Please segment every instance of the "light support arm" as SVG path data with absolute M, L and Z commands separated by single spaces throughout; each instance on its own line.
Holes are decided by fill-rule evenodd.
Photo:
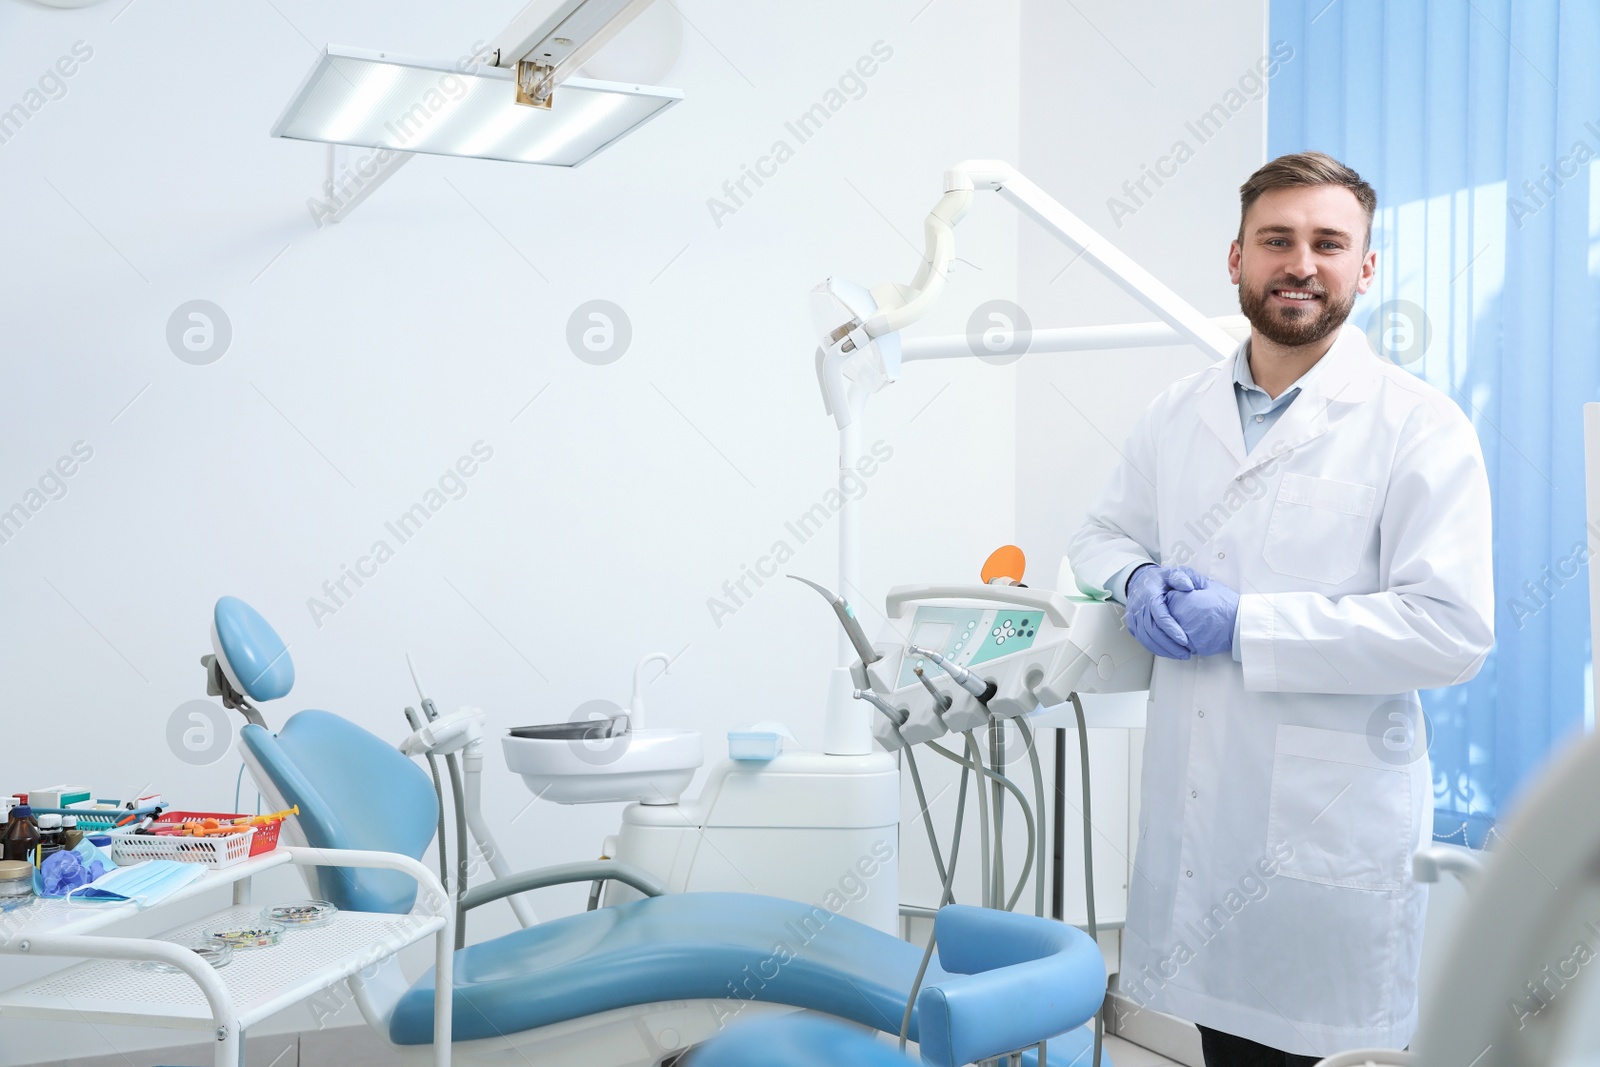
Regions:
M 1081 255 L 1083 259 L 1120 286 L 1195 346 L 1221 360 L 1235 350 L 1237 343 L 1200 312 L 1031 181 L 1017 173 L 1008 163 L 963 164 L 947 175 L 946 184 L 966 178 L 981 188 L 993 188 L 1028 216 Z M 1000 168 L 990 171 L 971 169 L 979 167 Z
M 924 261 L 910 287 L 911 295 L 898 306 L 881 310 L 863 323 L 866 334 L 874 339 L 902 330 L 920 320 L 939 298 L 955 256 L 954 227 L 969 210 L 973 191 L 996 191 L 1168 324 L 1182 338 L 1221 359 L 1235 349 L 1235 341 L 1179 296 L 1008 163 L 995 160 L 964 161 L 945 173 L 945 194 L 925 220 L 926 250 Z

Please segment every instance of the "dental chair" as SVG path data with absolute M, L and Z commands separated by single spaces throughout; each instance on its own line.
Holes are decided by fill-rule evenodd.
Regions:
M 665 894 L 659 880 L 640 868 L 605 860 L 537 869 L 477 886 L 461 902 L 463 911 L 540 887 L 601 880 L 628 884 L 645 898 L 545 922 L 458 950 L 454 958 L 452 1056 L 457 1063 L 518 1067 L 531 1063 L 661 1067 L 726 1028 L 797 1009 L 898 1035 L 923 952 L 918 947 L 814 905 L 755 894 L 715 893 Z M 213 656 L 206 659 L 213 690 L 252 720 L 240 730 L 240 750 L 262 793 L 275 808 L 300 807 L 284 829 L 288 841 L 327 849 L 371 849 L 421 858 L 433 839 L 439 805 L 427 774 L 383 740 L 329 711 L 301 710 L 274 735 L 251 702 L 282 698 L 291 690 L 295 673 L 285 645 L 265 619 L 241 600 L 224 596 L 214 608 Z M 936 920 L 939 949 L 929 966 L 907 1031 L 912 1041 L 924 1034 L 923 1061 L 956 1066 L 970 1050 L 1019 1037 L 1001 1052 L 1049 1038 L 1048 1065 L 1086 1063 L 1093 1032 L 1085 1026 L 1103 1002 L 1107 978 L 1099 948 L 1085 933 L 1052 920 L 950 906 Z M 392 959 L 349 980 L 364 1019 L 419 1065 L 432 1057 L 434 980 L 432 970 L 408 984 Z M 414 908 L 417 883 L 395 871 L 306 867 L 312 892 L 346 910 L 400 914 Z M 981 1001 L 995 1018 L 983 1045 L 949 1040 L 950 1004 Z

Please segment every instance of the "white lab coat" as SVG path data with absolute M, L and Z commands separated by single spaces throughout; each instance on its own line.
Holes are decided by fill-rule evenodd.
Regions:
M 1130 891 L 1120 988 L 1143 1005 L 1297 1054 L 1322 1055 L 1357 1047 L 1402 1047 L 1412 1039 L 1426 894 L 1410 875 L 1409 855 L 1431 840 L 1433 799 L 1426 749 L 1406 745 L 1421 716 L 1415 690 L 1456 684 L 1473 677 L 1493 643 L 1490 501 L 1479 442 L 1460 408 L 1436 389 L 1374 355 L 1361 331 L 1347 325 L 1282 417 L 1246 456 L 1228 358 L 1174 384 L 1152 402 L 1129 438 L 1120 463 L 1069 550 L 1080 584 L 1095 589 L 1136 559 L 1188 565 L 1240 592 L 1242 664 L 1225 654 L 1181 661 L 1157 657 L 1152 677 L 1143 763 L 1138 847 Z

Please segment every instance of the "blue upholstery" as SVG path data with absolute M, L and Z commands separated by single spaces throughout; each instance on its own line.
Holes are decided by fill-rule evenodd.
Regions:
M 922 1062 L 929 1067 L 952 1067 L 998 1056 L 1081 1026 L 1101 1005 L 1106 979 L 1102 956 L 1085 934 L 1061 923 L 992 910 L 954 905 L 941 910 L 936 920 L 939 967 L 931 967 L 918 997 L 914 1037 L 918 1037 Z M 783 1067 L 907 1063 L 900 1056 L 884 1057 L 883 1046 L 848 1028 L 792 1017 L 740 1027 L 711 1043 L 690 1062 L 696 1067 L 741 1067 L 782 1063 Z M 1082 1028 L 1054 1041 L 1050 1063 L 1074 1063 L 1085 1049 L 1092 1053 L 1092 1031 Z M 799 1005 L 873 1025 L 870 1021 L 832 1004 Z
M 838 1022 L 811 1015 L 798 1014 L 774 1018 L 765 1018 L 744 1024 L 735 1023 L 722 1034 L 691 1051 L 684 1067 L 911 1067 L 912 1061 L 898 1052 L 895 1043 Z M 1084 1026 L 1048 1041 L 1048 1067 L 1092 1067 L 1093 1028 Z M 1024 1052 L 1024 1067 L 1037 1067 L 1037 1053 Z M 1102 1050 L 1101 1067 L 1115 1067 L 1110 1052 Z
M 935 922 L 939 961 L 946 971 L 960 976 L 927 982 L 918 999 L 923 1061 L 938 1067 L 951 1067 L 995 1056 L 1078 1026 L 1100 1008 L 1107 980 L 1102 955 L 1085 934 L 1065 924 L 989 909 L 952 905 L 940 910 Z
M 811 1015 L 796 1014 L 775 1019 L 765 1019 L 746 1025 L 734 1025 L 721 1035 L 691 1052 L 685 1067 L 909 1067 L 910 1062 L 894 1045 L 843 1024 Z
M 432 840 L 440 810 L 428 775 L 390 744 L 337 716 L 324 711 L 306 710 L 291 717 L 276 737 L 261 726 L 246 724 L 239 736 L 289 805 L 299 805 L 298 823 L 310 846 L 385 851 L 420 858 Z M 413 906 L 417 883 L 404 872 L 347 868 L 319 868 L 319 884 L 324 896 L 341 909 L 405 914 Z
M 824 909 L 780 898 L 730 892 L 665 895 L 542 923 L 456 952 L 453 1033 L 457 1040 L 495 1037 L 629 1005 L 686 999 L 733 998 L 802 1007 L 896 1034 L 922 953 L 920 948 Z M 967 976 L 947 973 L 937 956 L 929 968 L 909 1032 L 914 1041 L 929 1022 L 924 1061 L 935 1064 L 968 1063 L 947 1058 L 977 1048 L 991 1055 L 1079 1025 L 1100 1006 L 1106 977 L 1100 951 L 1082 931 L 1048 920 L 959 907 L 960 917 L 946 925 L 963 966 L 1008 959 L 1023 973 L 1018 980 L 1004 981 L 1012 972 Z M 432 1039 L 433 977 L 430 969 L 402 998 L 391 1020 L 390 1037 L 398 1045 L 428 1044 Z M 982 984 L 998 978 L 1003 989 L 999 1008 L 983 995 Z M 993 938 L 997 950 L 986 957 L 976 941 Z M 1028 989 L 1029 981 L 1049 984 L 1047 989 Z
M 214 611 L 214 622 L 222 656 L 238 681 L 244 694 L 253 700 L 269 700 L 281 698 L 291 690 L 295 679 L 293 663 L 283 642 L 266 620 L 248 604 L 236 597 L 224 596 L 217 601 Z
M 819 907 L 775 897 L 730 893 L 669 894 L 552 920 L 456 952 L 453 1036 L 458 1040 L 492 1037 L 629 1005 L 699 998 L 736 998 L 805 1007 L 897 1033 L 922 952 L 915 946 Z M 403 996 L 392 1018 L 390 1037 L 398 1045 L 426 1044 L 432 1040 L 433 976 L 431 969 Z M 944 977 L 936 962 L 929 969 L 929 981 Z

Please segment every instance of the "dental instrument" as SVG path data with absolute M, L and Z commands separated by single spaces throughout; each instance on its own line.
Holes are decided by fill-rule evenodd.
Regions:
M 893 707 L 876 694 L 869 690 L 855 689 L 851 692 L 855 699 L 865 700 L 876 708 L 897 727 L 904 724 L 909 714 L 904 709 Z
M 959 685 L 986 706 L 998 690 L 995 683 L 977 679 L 973 674 L 955 662 L 946 659 L 936 651 L 925 649 L 913 644 L 906 647 L 911 656 L 923 657 L 931 660 L 940 667 Z M 923 668 L 919 665 L 915 670 L 920 679 L 923 675 Z
M 923 667 L 919 666 L 914 669 L 914 673 L 918 681 L 931 696 L 934 701 L 939 712 L 947 711 L 953 702 L 949 695 L 941 693 L 927 677 Z
M 853 647 L 863 663 L 868 664 L 875 662 L 878 657 L 860 624 L 854 611 L 843 596 L 831 592 L 819 584 L 791 573 L 789 577 L 814 589 L 829 602 Z
M 457 904 L 456 947 L 461 948 L 465 940 L 465 910 L 461 905 L 471 889 L 468 885 L 470 858 L 467 848 L 468 834 L 477 843 L 479 851 L 494 878 L 504 878 L 513 873 L 481 812 L 481 780 L 483 761 L 485 714 L 481 709 L 466 707 L 442 716 L 423 686 L 413 657 L 406 655 L 408 669 L 426 719 L 420 719 L 411 708 L 406 708 L 406 718 L 415 728 L 397 747 L 406 756 L 426 756 L 438 807 L 437 823 L 442 883 L 449 887 L 452 882 L 444 877 L 448 864 L 445 846 L 444 795 L 435 760 L 444 758 L 451 781 L 455 828 L 456 874 L 453 893 Z M 513 895 L 507 900 L 520 926 L 527 927 L 538 921 L 536 912 L 524 895 Z

